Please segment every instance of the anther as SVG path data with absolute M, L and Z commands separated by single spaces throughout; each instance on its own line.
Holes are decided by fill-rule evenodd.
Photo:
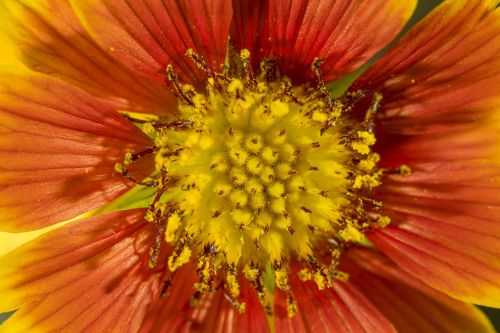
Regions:
M 311 210 L 304 206 L 301 206 L 300 209 L 305 212 L 309 214 L 313 213 L 312 212 Z
M 369 109 L 367 110 L 363 124 L 363 125 L 367 130 L 369 133 L 373 133 L 374 119 L 375 116 L 377 112 L 380 107 L 380 103 L 382 99 L 383 95 L 377 92 L 373 95 L 372 103 Z
M 162 300 L 166 298 L 168 290 L 172 284 L 175 276 L 176 272 L 172 272 L 163 283 L 162 289 L 160 293 L 160 299 Z
M 159 255 L 161 243 L 161 241 L 163 234 L 159 231 L 155 238 L 155 242 L 152 248 L 151 249 L 150 259 L 148 263 L 149 267 L 152 268 L 156 267 Z
M 313 233 L 317 230 L 317 227 L 314 226 L 310 224 L 307 225 L 309 226 L 307 226 L 309 230 Z
M 276 59 L 266 58 L 262 61 L 261 66 L 261 71 L 264 77 L 267 82 L 272 82 L 278 79 L 278 75 Z
M 223 293 L 226 300 L 230 303 L 233 308 L 237 310 L 241 313 L 245 312 L 245 307 L 246 309 L 245 303 L 241 303 L 235 300 L 225 291 Z
M 256 85 L 256 81 L 252 70 L 250 52 L 246 49 L 242 49 L 240 53 L 240 59 L 242 60 L 245 71 L 247 73 L 248 77 L 248 81 L 254 86 Z
M 184 93 L 179 83 L 178 77 L 174 70 L 172 65 L 169 64 L 166 69 L 167 76 L 168 80 L 172 83 L 176 92 L 182 99 L 186 104 L 192 107 L 196 107 L 193 101 L 185 94 Z
M 311 67 L 312 71 L 313 71 L 317 78 L 318 84 L 318 88 L 320 91 L 326 98 L 328 102 L 329 107 L 332 108 L 333 106 L 333 100 L 331 96 L 328 91 L 324 82 L 323 75 L 320 68 L 321 64 L 326 61 L 326 59 L 316 58 L 312 61 Z
M 214 72 L 206 63 L 203 57 L 197 54 L 193 49 L 190 48 L 186 50 L 185 55 L 189 58 L 191 58 L 196 65 L 201 69 L 207 73 L 209 77 L 215 77 L 215 73 Z
M 152 126 L 157 129 L 162 128 L 170 128 L 176 130 L 186 129 L 191 128 L 193 127 L 194 123 L 193 121 L 184 119 L 180 119 L 172 122 L 166 122 L 168 123 L 162 122 L 152 122 Z

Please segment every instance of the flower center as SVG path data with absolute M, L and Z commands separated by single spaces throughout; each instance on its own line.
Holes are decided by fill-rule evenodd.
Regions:
M 289 267 L 295 263 L 301 267 L 300 278 L 314 280 L 320 289 L 331 286 L 336 279 L 345 279 L 347 275 L 337 270 L 339 256 L 347 244 L 365 242 L 364 232 L 374 224 L 384 227 L 389 219 L 378 214 L 381 204 L 366 197 L 367 192 L 379 185 L 383 170 L 376 168 L 379 156 L 370 149 L 375 142 L 369 111 L 364 122 L 360 123 L 348 117 L 351 106 L 346 99 L 333 100 L 323 87 L 293 86 L 287 78 L 281 77 L 273 63 L 267 60 L 262 63 L 261 72 L 255 78 L 249 67 L 248 52 L 244 51 L 238 59 L 243 70 L 211 75 L 207 83 L 205 94 L 198 93 L 192 86 L 180 84 L 172 68 L 166 69 L 179 97 L 179 120 L 172 122 L 151 121 L 143 124 L 143 129 L 154 141 L 156 171 L 148 183 L 155 187 L 157 194 L 146 215 L 147 220 L 157 225 L 163 238 L 175 248 L 168 260 L 169 271 L 173 272 L 191 260 L 196 261 L 199 280 L 195 286 L 196 292 L 210 292 L 222 286 L 234 300 L 239 295 L 238 279 L 243 276 L 251 282 L 265 304 L 265 274 L 273 276 L 275 286 L 290 294 L 289 313 L 294 314 L 295 305 L 288 286 Z M 160 248 L 158 243 L 153 246 L 150 265 L 155 267 Z M 116 169 L 121 173 L 127 175 L 126 167 L 133 159 L 130 155 Z M 372 109 L 381 99 L 376 96 Z M 234 301 L 242 310 L 244 305 Z

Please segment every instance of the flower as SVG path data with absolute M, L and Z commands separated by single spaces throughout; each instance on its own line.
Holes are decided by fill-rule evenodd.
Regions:
M 402 38 L 337 99 L 328 92 L 326 84 L 359 68 L 396 37 L 411 15 L 417 1 L 314 1 L 178 0 L 174 1 L 74 0 L 6 0 L 1 14 L 6 26 L 9 73 L 2 74 L 0 93 L 0 228 L 6 232 L 33 231 L 69 220 L 0 258 L 0 312 L 18 310 L 0 328 L 0 332 L 90 331 L 103 332 L 235 331 L 242 332 L 351 332 L 493 332 L 492 326 L 472 303 L 496 307 L 500 305 L 500 253 L 498 137 L 500 23 L 496 0 L 446 1 Z M 122 196 L 134 199 L 127 206 L 113 201 Z

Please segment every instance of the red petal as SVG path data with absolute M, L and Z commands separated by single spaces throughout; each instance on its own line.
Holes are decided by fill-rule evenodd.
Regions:
M 170 292 L 166 299 L 154 302 L 147 315 L 141 328 L 141 333 L 152 332 L 208 332 L 212 333 L 221 332 L 264 333 L 269 331 L 266 317 L 262 306 L 257 298 L 254 289 L 245 281 L 240 281 L 241 293 L 238 299 L 246 303 L 246 311 L 241 314 L 233 308 L 230 302 L 224 296 L 223 291 L 218 291 L 211 294 L 203 294 L 196 307 L 190 306 L 190 300 L 193 294 L 193 286 L 197 278 L 193 266 L 185 266 L 177 274 L 171 287 L 169 288 Z
M 479 333 L 494 332 L 493 328 L 483 313 L 474 306 L 457 301 L 427 286 L 420 281 L 398 268 L 394 263 L 379 253 L 368 249 L 355 249 L 349 251 L 347 257 L 343 261 L 343 267 L 350 275 L 349 283 L 362 292 L 395 326 L 398 332 L 413 333 L 425 332 L 432 333 L 451 333 L 460 332 Z
M 489 119 L 500 106 L 500 56 L 500 11 L 494 9 L 498 1 L 474 0 L 462 0 L 458 1 L 446 1 L 414 28 L 357 81 L 354 89 L 376 90 L 383 94 L 383 110 L 379 127 L 380 131 L 409 134 L 422 133 L 438 133 L 462 128 L 480 120 Z
M 202 73 L 194 62 L 184 55 L 187 49 L 191 48 L 204 57 L 214 70 L 219 71 L 224 63 L 231 19 L 232 15 L 231 2 L 224 0 L 219 0 L 133 1 L 118 0 L 104 1 L 83 0 L 72 2 L 78 11 L 80 17 L 85 23 L 91 34 L 104 49 L 109 51 L 114 58 L 139 74 L 162 82 L 166 81 L 165 69 L 168 64 L 172 64 L 183 80 L 195 83 L 206 78 L 206 73 Z
M 269 35 L 269 11 L 270 1 L 238 0 L 232 0 L 234 15 L 231 28 L 231 37 L 237 49 L 248 49 L 251 54 L 251 59 L 255 68 L 258 69 L 260 65 L 260 61 L 264 58 L 270 56 L 271 46 Z
M 4 32 L 9 35 L 12 44 L 16 46 L 20 52 L 19 58 L 33 70 L 49 74 L 88 91 L 95 95 L 122 102 L 120 107 L 139 112 L 170 112 L 176 112 L 175 99 L 172 93 L 167 88 L 149 80 L 142 78 L 118 63 L 96 44 L 84 29 L 76 16 L 67 0 L 41 0 L 36 2 L 20 1 L 7 1 L 8 10 L 5 11 L 8 29 Z
M 328 60 L 320 67 L 327 81 L 336 79 L 358 68 L 393 39 L 407 22 L 415 7 L 417 1 L 356 0 L 358 1 L 308 0 L 291 1 L 275 0 L 269 2 L 269 8 L 262 3 L 257 4 L 260 8 L 247 13 L 250 1 L 234 0 L 235 15 L 234 31 L 235 44 L 239 47 L 257 51 L 257 56 L 271 56 L 276 57 L 285 74 L 299 81 L 315 77 L 310 68 L 315 57 Z M 266 24 L 269 24 L 269 35 L 266 35 Z M 266 53 L 265 49 L 270 44 L 270 50 Z M 268 19 L 262 18 L 268 15 Z
M 435 288 L 464 301 L 492 306 L 500 306 L 500 226 L 499 222 L 500 202 L 498 195 L 500 191 L 500 164 L 479 160 L 465 160 L 416 164 L 412 167 L 415 171 L 411 177 L 392 177 L 386 180 L 377 192 L 377 198 L 384 203 L 385 213 L 393 218 L 394 226 L 374 232 L 368 236 L 377 246 L 402 267 Z
M 21 307 L 15 314 L 0 327 L 0 332 L 57 331 L 80 332 L 96 331 L 109 332 L 132 332 L 137 331 L 150 301 L 153 297 L 157 297 L 160 280 L 158 274 L 147 268 L 148 252 L 153 239 L 153 230 L 142 218 L 144 210 L 138 210 L 115 213 L 69 224 L 43 235 L 8 254 L 0 260 L 0 288 L 2 296 L 2 311 L 15 309 Z
M 500 163 L 495 163 L 490 161 L 478 160 L 467 161 L 457 161 L 414 164 L 412 170 L 412 175 L 408 177 L 393 177 L 385 180 L 378 193 L 382 195 L 385 193 L 391 194 L 397 194 L 415 198 L 426 198 L 440 200 L 449 200 L 489 205 L 500 206 L 500 198 L 498 194 L 500 190 Z
M 380 138 L 377 136 L 378 141 L 376 149 L 382 156 L 381 166 L 390 167 L 394 167 L 403 164 L 407 164 L 412 167 L 416 164 L 436 162 L 442 163 L 446 162 L 467 161 L 481 159 L 498 160 L 497 157 L 499 152 L 498 145 L 500 138 L 500 123 L 493 120 L 488 124 L 470 124 L 468 129 L 440 132 L 411 136 L 385 136 L 386 133 L 380 132 Z
M 369 234 L 369 239 L 373 242 L 392 259 L 404 269 L 418 277 L 431 286 L 451 296 L 467 302 L 490 306 L 500 306 L 500 287 L 498 283 L 500 279 L 500 228 L 496 227 L 495 234 L 486 234 L 482 229 L 481 222 L 475 225 L 475 230 L 461 226 L 453 220 L 456 214 L 450 213 L 446 222 L 413 215 L 406 216 L 402 223 Z M 441 205 L 442 209 L 446 209 L 446 203 L 436 203 Z M 487 220 L 483 224 L 491 228 L 490 224 Z
M 116 105 L 95 98 L 84 92 L 53 79 L 39 77 L 33 78 L 3 76 L 1 84 L 0 97 L 0 158 L 2 165 L 0 172 L 0 222 L 2 230 L 11 231 L 23 231 L 35 229 L 68 219 L 103 205 L 117 197 L 129 188 L 123 177 L 117 176 L 113 177 L 115 163 L 122 160 L 126 151 L 142 151 L 150 144 L 148 138 L 139 130 L 115 112 Z
M 377 309 L 370 301 L 348 283 L 339 283 L 332 289 L 320 291 L 313 282 L 302 282 L 292 278 L 291 289 L 298 302 L 298 312 L 293 318 L 288 317 L 286 309 L 286 295 L 282 292 L 276 292 L 275 315 L 277 332 L 336 332 L 340 333 L 349 332 L 396 332 L 393 326 Z

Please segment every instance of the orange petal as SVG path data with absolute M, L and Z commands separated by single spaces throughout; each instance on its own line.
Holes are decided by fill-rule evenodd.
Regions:
M 130 332 L 137 331 L 150 301 L 158 295 L 160 276 L 154 271 L 147 268 L 148 252 L 154 239 L 153 228 L 142 219 L 145 210 L 119 212 L 72 223 L 43 235 L 0 259 L 0 291 L 2 295 L 1 311 L 20 309 L 0 327 L 0 332 L 39 332 L 57 331 L 80 332 L 86 331 L 121 332 Z
M 457 332 L 470 333 L 491 333 L 495 331 L 484 314 L 475 306 L 457 301 L 438 291 L 431 288 L 402 270 L 393 262 L 378 252 L 371 250 L 358 248 L 350 250 L 342 264 L 342 268 L 350 274 L 349 282 L 372 302 L 395 326 L 398 332 L 413 333 L 425 332 L 432 333 L 453 333 Z
M 440 163 L 460 161 L 468 161 L 482 159 L 500 162 L 500 147 L 497 142 L 500 142 L 500 123 L 492 119 L 492 122 L 483 124 L 470 124 L 468 127 L 461 130 L 455 130 L 408 136 L 406 135 L 384 135 L 387 133 L 379 132 L 381 136 L 378 136 L 377 149 L 381 156 L 381 166 L 388 167 L 395 167 L 405 163 L 412 167 L 416 164 L 438 162 Z
M 445 2 L 415 26 L 386 54 L 356 82 L 354 89 L 376 90 L 383 95 L 379 127 L 380 131 L 408 134 L 439 133 L 462 128 L 474 122 L 486 119 L 490 122 L 500 106 L 500 10 L 495 9 L 498 1 L 484 0 L 454 0 Z
M 373 233 L 368 237 L 398 264 L 430 285 L 454 297 L 468 302 L 493 306 L 500 306 L 500 261 L 500 203 L 498 196 L 500 189 L 500 163 L 477 161 L 438 162 L 414 165 L 415 173 L 409 177 L 394 177 L 387 179 L 377 193 L 377 198 L 384 202 L 385 214 L 391 216 L 395 225 Z
M 128 189 L 131 184 L 119 176 L 113 176 L 115 163 L 122 160 L 126 151 L 141 151 L 149 147 L 149 139 L 138 129 L 115 112 L 116 104 L 97 99 L 81 90 L 69 86 L 57 80 L 43 77 L 2 76 L 0 87 L 0 158 L 2 165 L 0 172 L 0 228 L 5 231 L 27 231 L 50 225 L 76 216 L 107 203 Z
M 440 200 L 452 200 L 457 202 L 482 204 L 487 205 L 500 206 L 500 163 L 483 160 L 468 160 L 464 161 L 456 161 L 412 164 L 412 175 L 408 177 L 397 177 L 395 176 L 385 180 L 383 186 L 379 191 L 379 195 L 383 195 L 384 193 L 400 195 L 416 198 L 424 198 Z
M 219 291 L 209 294 L 202 294 L 201 299 L 195 302 L 192 301 L 193 291 L 193 285 L 196 281 L 195 267 L 187 265 L 178 271 L 169 289 L 169 293 L 165 300 L 156 300 L 149 309 L 140 331 L 142 333 L 165 332 L 220 332 L 265 333 L 270 332 L 264 311 L 253 289 L 247 281 L 240 281 L 240 287 L 241 292 L 238 301 L 245 302 L 246 311 L 242 313 L 238 312 L 225 297 L 223 292 Z
M 280 66 L 286 74 L 299 81 L 309 78 L 314 78 L 314 74 L 311 70 L 311 65 L 315 57 L 327 60 L 321 67 L 326 81 L 334 80 L 358 68 L 391 41 L 399 32 L 407 22 L 416 6 L 416 1 L 377 0 L 373 1 L 364 0 L 350 1 L 316 0 L 285 1 L 279 0 L 270 1 L 268 7 L 259 2 L 260 10 L 253 9 L 247 13 L 251 1 L 238 0 L 234 2 L 235 14 L 233 33 L 237 47 L 258 51 L 257 56 L 270 56 L 277 57 Z M 265 33 L 269 29 L 269 36 Z M 269 44 L 271 49 L 267 51 Z M 267 20 L 262 18 L 268 16 Z
M 1 33 L 9 35 L 10 43 L 15 46 L 19 51 L 17 55 L 30 69 L 54 76 L 76 86 L 86 90 L 94 95 L 120 101 L 120 107 L 138 112 L 160 113 L 175 112 L 175 99 L 172 93 L 164 86 L 140 77 L 117 62 L 96 44 L 85 30 L 67 0 L 48 0 L 32 1 L 26 0 L 16 1 L 8 0 L 1 4 L 7 8 L 2 9 L 0 16 L 2 20 L 6 21 L 5 28 Z
M 413 214 L 403 215 L 392 212 L 388 213 L 396 224 L 384 229 L 372 232 L 368 236 L 373 243 L 404 269 L 421 279 L 432 287 L 437 289 L 455 298 L 472 303 L 495 307 L 500 307 L 500 247 L 500 231 L 498 220 L 483 220 L 475 216 L 474 207 L 462 202 L 457 202 L 465 207 L 468 215 L 473 217 L 465 220 L 459 218 L 460 212 L 451 210 L 447 200 L 433 200 L 432 204 L 443 211 L 444 218 L 439 219 Z M 399 210 L 398 206 L 387 203 L 391 209 Z M 413 205 L 417 206 L 419 201 L 413 201 Z M 464 227 L 464 222 L 469 225 Z
M 276 327 L 276 332 L 330 332 L 334 333 L 361 332 L 396 332 L 393 326 L 384 316 L 364 295 L 347 283 L 338 282 L 333 289 L 320 291 L 313 282 L 303 282 L 295 278 L 291 278 L 291 289 L 298 303 L 298 312 L 291 318 L 287 315 L 286 304 L 286 294 L 280 291 L 276 293 L 275 311 Z
M 174 68 L 184 81 L 195 83 L 206 78 L 206 74 L 199 69 L 196 64 L 185 56 L 186 49 L 192 48 L 207 60 L 207 65 L 211 66 L 214 70 L 219 71 L 224 63 L 230 24 L 232 15 L 231 2 L 224 0 L 189 0 L 161 1 L 149 0 L 145 1 L 105 0 L 81 0 L 71 2 L 76 9 L 80 18 L 97 42 L 117 60 L 140 75 L 162 82 L 166 81 L 165 69 L 168 64 L 172 64 Z

